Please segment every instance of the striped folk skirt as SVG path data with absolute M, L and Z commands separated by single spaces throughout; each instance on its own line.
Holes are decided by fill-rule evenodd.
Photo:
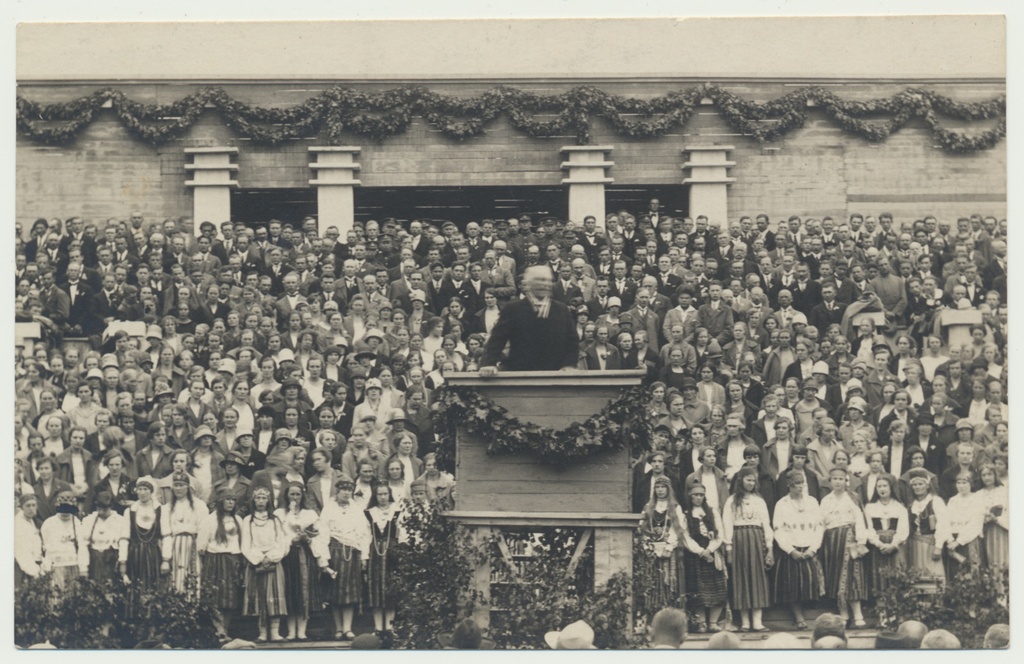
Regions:
M 853 525 L 846 525 L 828 529 L 825 531 L 821 550 L 825 583 L 825 597 L 841 601 L 856 601 L 868 599 L 868 589 L 862 560 L 853 558 L 849 547 L 855 542 Z
M 906 568 L 907 563 L 907 557 L 905 545 L 901 545 L 896 551 L 890 554 L 884 554 L 873 546 L 869 546 L 869 555 L 867 559 L 867 571 L 872 596 L 876 597 L 888 586 L 887 571 Z M 895 533 L 891 531 L 878 531 L 879 539 L 886 544 L 891 543 Z
M 272 571 L 265 573 L 257 573 L 255 566 L 250 564 L 246 566 L 243 599 L 244 614 L 262 617 L 278 617 L 286 615 L 288 611 L 285 595 L 284 572 L 279 562 Z
M 172 588 L 179 592 L 189 592 L 190 578 L 195 577 L 195 583 L 199 584 L 199 566 L 198 553 L 196 547 L 196 535 L 192 533 L 181 533 L 172 536 L 171 577 Z M 197 585 L 195 592 L 199 589 Z
M 369 606 L 378 609 L 385 609 L 390 610 L 395 608 L 395 600 L 389 588 L 395 557 L 390 546 L 381 555 L 375 550 L 376 543 L 372 543 L 369 557 L 367 578 Z
M 955 551 L 966 558 L 962 563 L 955 560 L 949 551 L 948 547 L 944 548 L 942 557 L 947 581 L 952 581 L 959 573 L 981 565 L 982 559 L 982 555 L 981 538 L 977 538 L 967 545 L 958 547 Z
M 359 550 L 332 539 L 329 544 L 331 568 L 337 572 L 337 577 L 326 586 L 323 600 L 333 606 L 361 604 L 363 584 L 361 565 L 361 555 Z
M 733 541 L 732 608 L 738 610 L 759 609 L 771 606 L 767 572 L 765 568 L 766 554 L 763 529 L 759 526 L 740 526 L 734 529 Z
M 650 584 L 643 592 L 643 605 L 647 615 L 651 616 L 662 608 L 679 606 L 680 599 L 683 595 L 685 578 L 683 574 L 681 557 L 678 549 L 674 549 L 668 557 L 645 556 L 643 564 L 647 566 Z
M 321 573 L 315 558 L 311 551 L 308 543 L 304 542 L 292 546 L 288 554 L 281 562 L 284 574 L 285 593 L 289 616 L 308 618 L 311 612 L 322 610 L 321 587 L 320 579 Z
M 723 606 L 728 602 L 727 581 L 727 575 L 723 565 L 723 570 L 718 570 L 713 562 L 708 562 L 696 554 L 686 551 L 684 555 L 684 575 L 689 607 L 693 609 L 713 608 Z
M 89 578 L 98 583 L 103 584 L 112 581 L 116 576 L 118 553 L 117 549 L 107 549 L 103 551 L 98 551 L 89 547 Z
M 923 579 L 938 580 L 944 579 L 945 575 L 944 567 L 941 560 L 933 560 L 932 556 L 935 546 L 935 540 L 933 535 L 912 534 L 909 538 L 907 544 L 908 562 L 911 568 L 919 571 Z
M 805 601 L 817 601 L 824 593 L 824 584 L 821 563 L 816 556 L 795 561 L 790 555 L 780 551 L 776 562 L 775 573 L 774 604 L 778 606 L 782 606 Z M 810 547 L 795 547 L 801 552 L 805 551 Z
M 245 560 L 241 554 L 227 553 L 207 553 L 204 557 L 202 568 L 202 585 L 204 592 L 204 597 L 217 609 L 229 611 L 236 611 L 241 608 L 242 602 Z
M 149 541 L 144 541 L 139 539 L 129 540 L 126 567 L 126 572 L 131 582 L 127 589 L 128 599 L 125 613 L 131 618 L 144 612 L 143 596 L 155 592 L 160 584 L 161 549 L 159 539 L 155 538 Z
M 990 522 L 984 526 L 984 551 L 986 564 L 992 567 L 1009 567 L 1009 540 L 1008 531 L 998 524 L 994 522 Z

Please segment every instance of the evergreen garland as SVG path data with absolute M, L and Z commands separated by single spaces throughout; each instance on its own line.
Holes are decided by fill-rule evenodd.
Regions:
M 624 390 L 619 397 L 583 423 L 575 422 L 559 431 L 530 422 L 522 422 L 472 388 L 445 386 L 441 388 L 437 396 L 438 409 L 433 415 L 436 435 L 442 440 L 439 452 L 441 466 L 454 469 L 456 429 L 461 426 L 472 435 L 488 442 L 488 454 L 528 454 L 556 468 L 565 468 L 574 461 L 595 453 L 618 450 L 627 447 L 632 450 L 648 450 L 651 438 L 646 417 L 646 406 L 649 400 L 648 390 L 641 386 Z
M 1006 95 L 983 102 L 961 103 L 932 91 L 911 88 L 887 98 L 864 101 L 846 101 L 818 86 L 801 87 L 777 99 L 761 103 L 742 99 L 714 84 L 705 84 L 647 100 L 612 95 L 592 86 L 578 86 L 558 95 L 540 95 L 501 85 L 470 99 L 445 95 L 415 85 L 370 93 L 338 85 L 291 108 L 263 108 L 235 100 L 222 88 L 206 88 L 169 104 L 145 105 L 129 99 L 123 92 L 108 87 L 76 100 L 42 106 L 19 95 L 17 99 L 17 129 L 23 136 L 42 144 L 63 146 L 76 140 L 107 102 L 122 125 L 137 139 L 154 146 L 182 137 L 208 108 L 216 111 L 237 135 L 265 145 L 294 139 L 320 137 L 329 145 L 343 144 L 347 134 L 380 141 L 407 131 L 417 115 L 448 138 L 460 141 L 484 134 L 488 125 L 504 114 L 514 129 L 536 139 L 572 135 L 580 146 L 591 143 L 591 117 L 602 118 L 621 136 L 643 139 L 660 137 L 687 124 L 703 101 L 708 98 L 731 128 L 759 142 L 774 141 L 805 125 L 811 105 L 844 131 L 871 142 L 882 142 L 916 118 L 921 118 L 936 142 L 948 153 L 967 153 L 992 148 L 1006 136 Z M 972 135 L 941 127 L 940 117 L 965 122 L 996 120 L 995 127 Z M 865 118 L 889 117 L 872 123 Z

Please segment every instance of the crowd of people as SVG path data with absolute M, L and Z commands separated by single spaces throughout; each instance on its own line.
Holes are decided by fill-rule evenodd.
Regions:
M 455 478 L 438 465 L 431 411 L 446 375 L 463 371 L 638 369 L 649 387 L 653 451 L 633 460 L 632 499 L 655 582 L 641 593 L 650 616 L 666 606 L 689 606 L 698 631 L 719 631 L 726 606 L 741 616 L 741 629 L 762 631 L 762 609 L 789 605 L 800 629 L 804 602 L 827 598 L 856 626 L 865 624 L 861 604 L 884 585 L 886 567 L 911 566 L 939 580 L 968 565 L 1005 565 L 1008 545 L 1006 221 L 975 215 L 950 222 L 929 216 L 896 224 L 890 214 L 845 219 L 743 217 L 733 222 L 670 215 L 653 199 L 646 211 L 610 213 L 604 224 L 521 217 L 456 224 L 388 219 L 358 223 L 345 235 L 308 217 L 299 224 L 198 223 L 179 218 L 147 222 L 139 212 L 102 222 L 40 218 L 16 237 L 16 321 L 38 323 L 39 337 L 18 345 L 16 370 L 16 578 L 50 575 L 60 587 L 76 576 L 125 581 L 136 604 L 158 584 L 212 595 L 226 639 L 232 615 L 259 616 L 262 639 L 305 639 L 309 613 L 332 607 L 338 638 L 351 638 L 354 612 L 372 608 L 377 630 L 387 630 L 394 615 L 389 547 L 400 538 L 403 505 L 418 499 L 448 510 L 456 504 Z M 950 344 L 940 323 L 944 309 L 980 311 L 967 344 Z

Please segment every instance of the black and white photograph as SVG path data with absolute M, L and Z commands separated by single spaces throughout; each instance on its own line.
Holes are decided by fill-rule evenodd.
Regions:
M 264 20 L 257 14 L 226 19 L 21 20 L 16 27 L 13 162 L 14 361 L 5 404 L 13 418 L 13 641 L 7 649 L 122 651 L 138 649 L 255 650 L 291 655 L 346 650 L 977 650 L 1010 647 L 1008 196 L 1008 17 L 1003 13 L 908 15 L 731 15 L 725 2 L 718 16 L 674 16 L 684 5 L 633 17 L 472 17 Z

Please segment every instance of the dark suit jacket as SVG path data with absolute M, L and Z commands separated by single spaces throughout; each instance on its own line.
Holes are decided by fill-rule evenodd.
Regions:
M 577 365 L 579 340 L 576 333 L 574 319 L 564 304 L 552 299 L 548 318 L 542 319 L 538 318 L 528 298 L 509 303 L 503 310 L 486 344 L 481 366 L 496 366 L 500 360 L 506 344 L 510 346 L 508 357 L 501 362 L 504 369 L 516 371 L 556 370 Z
M 824 334 L 830 324 L 841 324 L 845 307 L 836 302 L 833 310 L 830 312 L 824 302 L 820 302 L 811 308 L 808 314 L 808 324 L 817 328 L 820 334 Z
M 608 349 L 608 354 L 606 358 L 606 370 L 617 370 L 622 368 L 620 354 L 617 348 L 609 344 Z M 585 356 L 586 370 L 601 370 L 600 361 L 597 351 L 596 346 L 592 345 L 586 350 Z

